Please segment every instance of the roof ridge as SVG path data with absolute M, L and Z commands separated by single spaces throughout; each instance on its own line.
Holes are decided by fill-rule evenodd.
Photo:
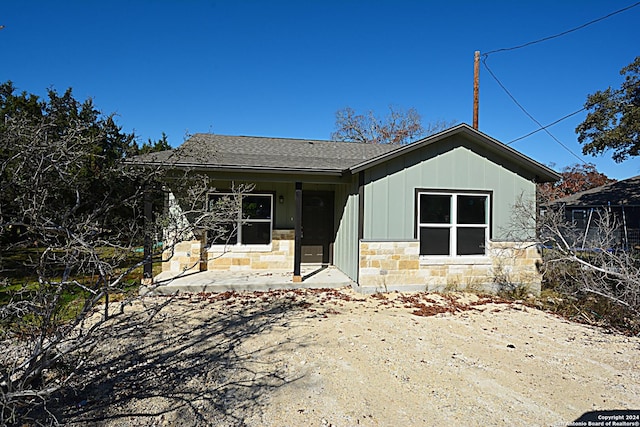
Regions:
M 262 136 L 258 135 L 236 135 L 213 133 L 199 132 L 192 135 L 193 136 L 199 135 L 204 136 L 232 138 L 245 138 L 264 139 L 307 142 L 312 141 L 312 142 L 335 143 L 339 143 L 370 146 L 386 146 L 393 147 L 389 149 L 394 149 L 402 145 L 386 144 L 376 144 L 364 142 L 350 141 L 346 141 L 326 139 L 301 138 L 289 137 Z

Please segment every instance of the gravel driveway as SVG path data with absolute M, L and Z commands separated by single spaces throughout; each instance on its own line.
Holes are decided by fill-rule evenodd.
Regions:
M 112 336 L 101 343 L 98 360 L 79 376 L 84 381 L 60 400 L 55 408 L 64 424 L 114 426 L 446 426 L 461 425 L 564 426 L 591 410 L 640 409 L 640 340 L 572 322 L 521 304 L 469 294 L 382 294 L 365 296 L 347 289 L 305 290 L 191 295 L 172 300 L 152 318 L 143 311 L 144 306 L 167 301 L 166 297 L 150 297 L 128 308 L 131 318 L 113 325 Z

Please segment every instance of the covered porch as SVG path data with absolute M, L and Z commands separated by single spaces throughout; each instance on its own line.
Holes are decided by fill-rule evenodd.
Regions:
M 301 281 L 294 281 L 290 270 L 279 269 L 258 271 L 254 270 L 226 271 L 222 270 L 193 272 L 179 275 L 169 272 L 162 273 L 155 277 L 153 286 L 141 286 L 140 295 L 172 295 L 178 293 L 214 293 L 230 291 L 266 291 L 278 289 L 290 289 L 307 288 L 311 289 L 328 288 L 339 288 L 355 285 L 351 279 L 334 266 L 318 264 L 302 264 L 300 271 Z
M 224 175 L 215 180 L 215 188 L 208 197 L 215 197 L 219 194 L 231 194 L 227 189 L 243 182 L 251 183 L 253 187 L 251 191 L 242 195 L 241 210 L 238 214 L 239 222 L 233 227 L 234 233 L 220 244 L 205 233 L 194 234 L 187 240 L 183 238 L 177 239 L 166 233 L 164 237 L 163 272 L 152 281 L 163 283 L 169 278 L 186 277 L 196 280 L 211 283 L 210 277 L 225 277 L 225 282 L 232 281 L 241 288 L 243 282 L 236 279 L 241 276 L 247 278 L 244 282 L 252 283 L 253 277 L 268 277 L 270 282 L 275 280 L 282 286 L 291 282 L 303 288 L 308 278 L 319 281 L 308 272 L 318 270 L 312 265 L 324 265 L 348 278 L 349 285 L 357 276 L 357 228 L 352 225 L 354 216 L 353 195 L 357 190 L 353 184 L 353 180 L 334 176 L 303 175 L 304 181 L 288 175 L 263 174 L 243 175 L 244 181 L 235 175 Z M 181 218 L 180 196 L 169 193 L 166 210 Z M 340 278 L 339 283 L 347 283 L 346 279 Z M 345 209 L 349 203 L 352 209 Z M 327 274 L 319 274 L 322 279 Z M 325 280 L 330 285 L 332 280 Z

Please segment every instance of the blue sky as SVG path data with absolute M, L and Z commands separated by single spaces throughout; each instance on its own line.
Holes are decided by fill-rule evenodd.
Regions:
M 159 138 L 164 131 L 173 147 L 181 144 L 186 133 L 211 132 L 222 134 L 328 139 L 335 128 L 335 111 L 348 106 L 361 113 L 371 110 L 383 116 L 391 105 L 401 109 L 416 108 L 426 123 L 437 120 L 472 123 L 474 51 L 486 52 L 515 46 L 568 30 L 633 4 L 636 0 L 447 1 L 357 0 L 242 1 L 187 0 L 38 1 L 5 1 L 0 7 L 0 81 L 12 80 L 18 89 L 43 96 L 51 86 L 61 92 L 71 86 L 77 99 L 92 98 L 100 111 L 117 114 L 117 122 L 128 132 L 135 131 L 141 141 Z M 496 76 L 537 121 L 545 125 L 581 108 L 588 94 L 622 82 L 619 70 L 640 54 L 640 5 L 607 19 L 561 37 L 520 49 L 490 54 L 486 62 Z M 599 157 L 583 156 L 574 129 L 586 117 L 583 112 L 548 129 L 568 150 L 542 131 L 512 144 L 513 148 L 557 170 L 580 161 L 595 163 L 599 171 L 619 180 L 640 174 L 640 158 L 617 164 L 606 154 Z M 505 143 L 537 129 L 537 125 L 520 110 L 482 66 L 480 86 L 480 130 Z

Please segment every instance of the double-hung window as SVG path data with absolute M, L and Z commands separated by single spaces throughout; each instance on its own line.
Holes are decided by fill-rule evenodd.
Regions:
M 432 256 L 455 256 L 486 255 L 486 247 L 490 234 L 489 226 L 490 210 L 490 194 L 473 192 L 465 193 L 417 191 L 417 237 L 420 242 L 420 254 Z
M 208 199 L 208 208 L 212 213 L 217 210 L 224 212 L 214 229 L 207 234 L 210 245 L 263 245 L 271 243 L 273 218 L 273 194 L 250 194 L 236 195 L 229 193 L 211 193 Z

